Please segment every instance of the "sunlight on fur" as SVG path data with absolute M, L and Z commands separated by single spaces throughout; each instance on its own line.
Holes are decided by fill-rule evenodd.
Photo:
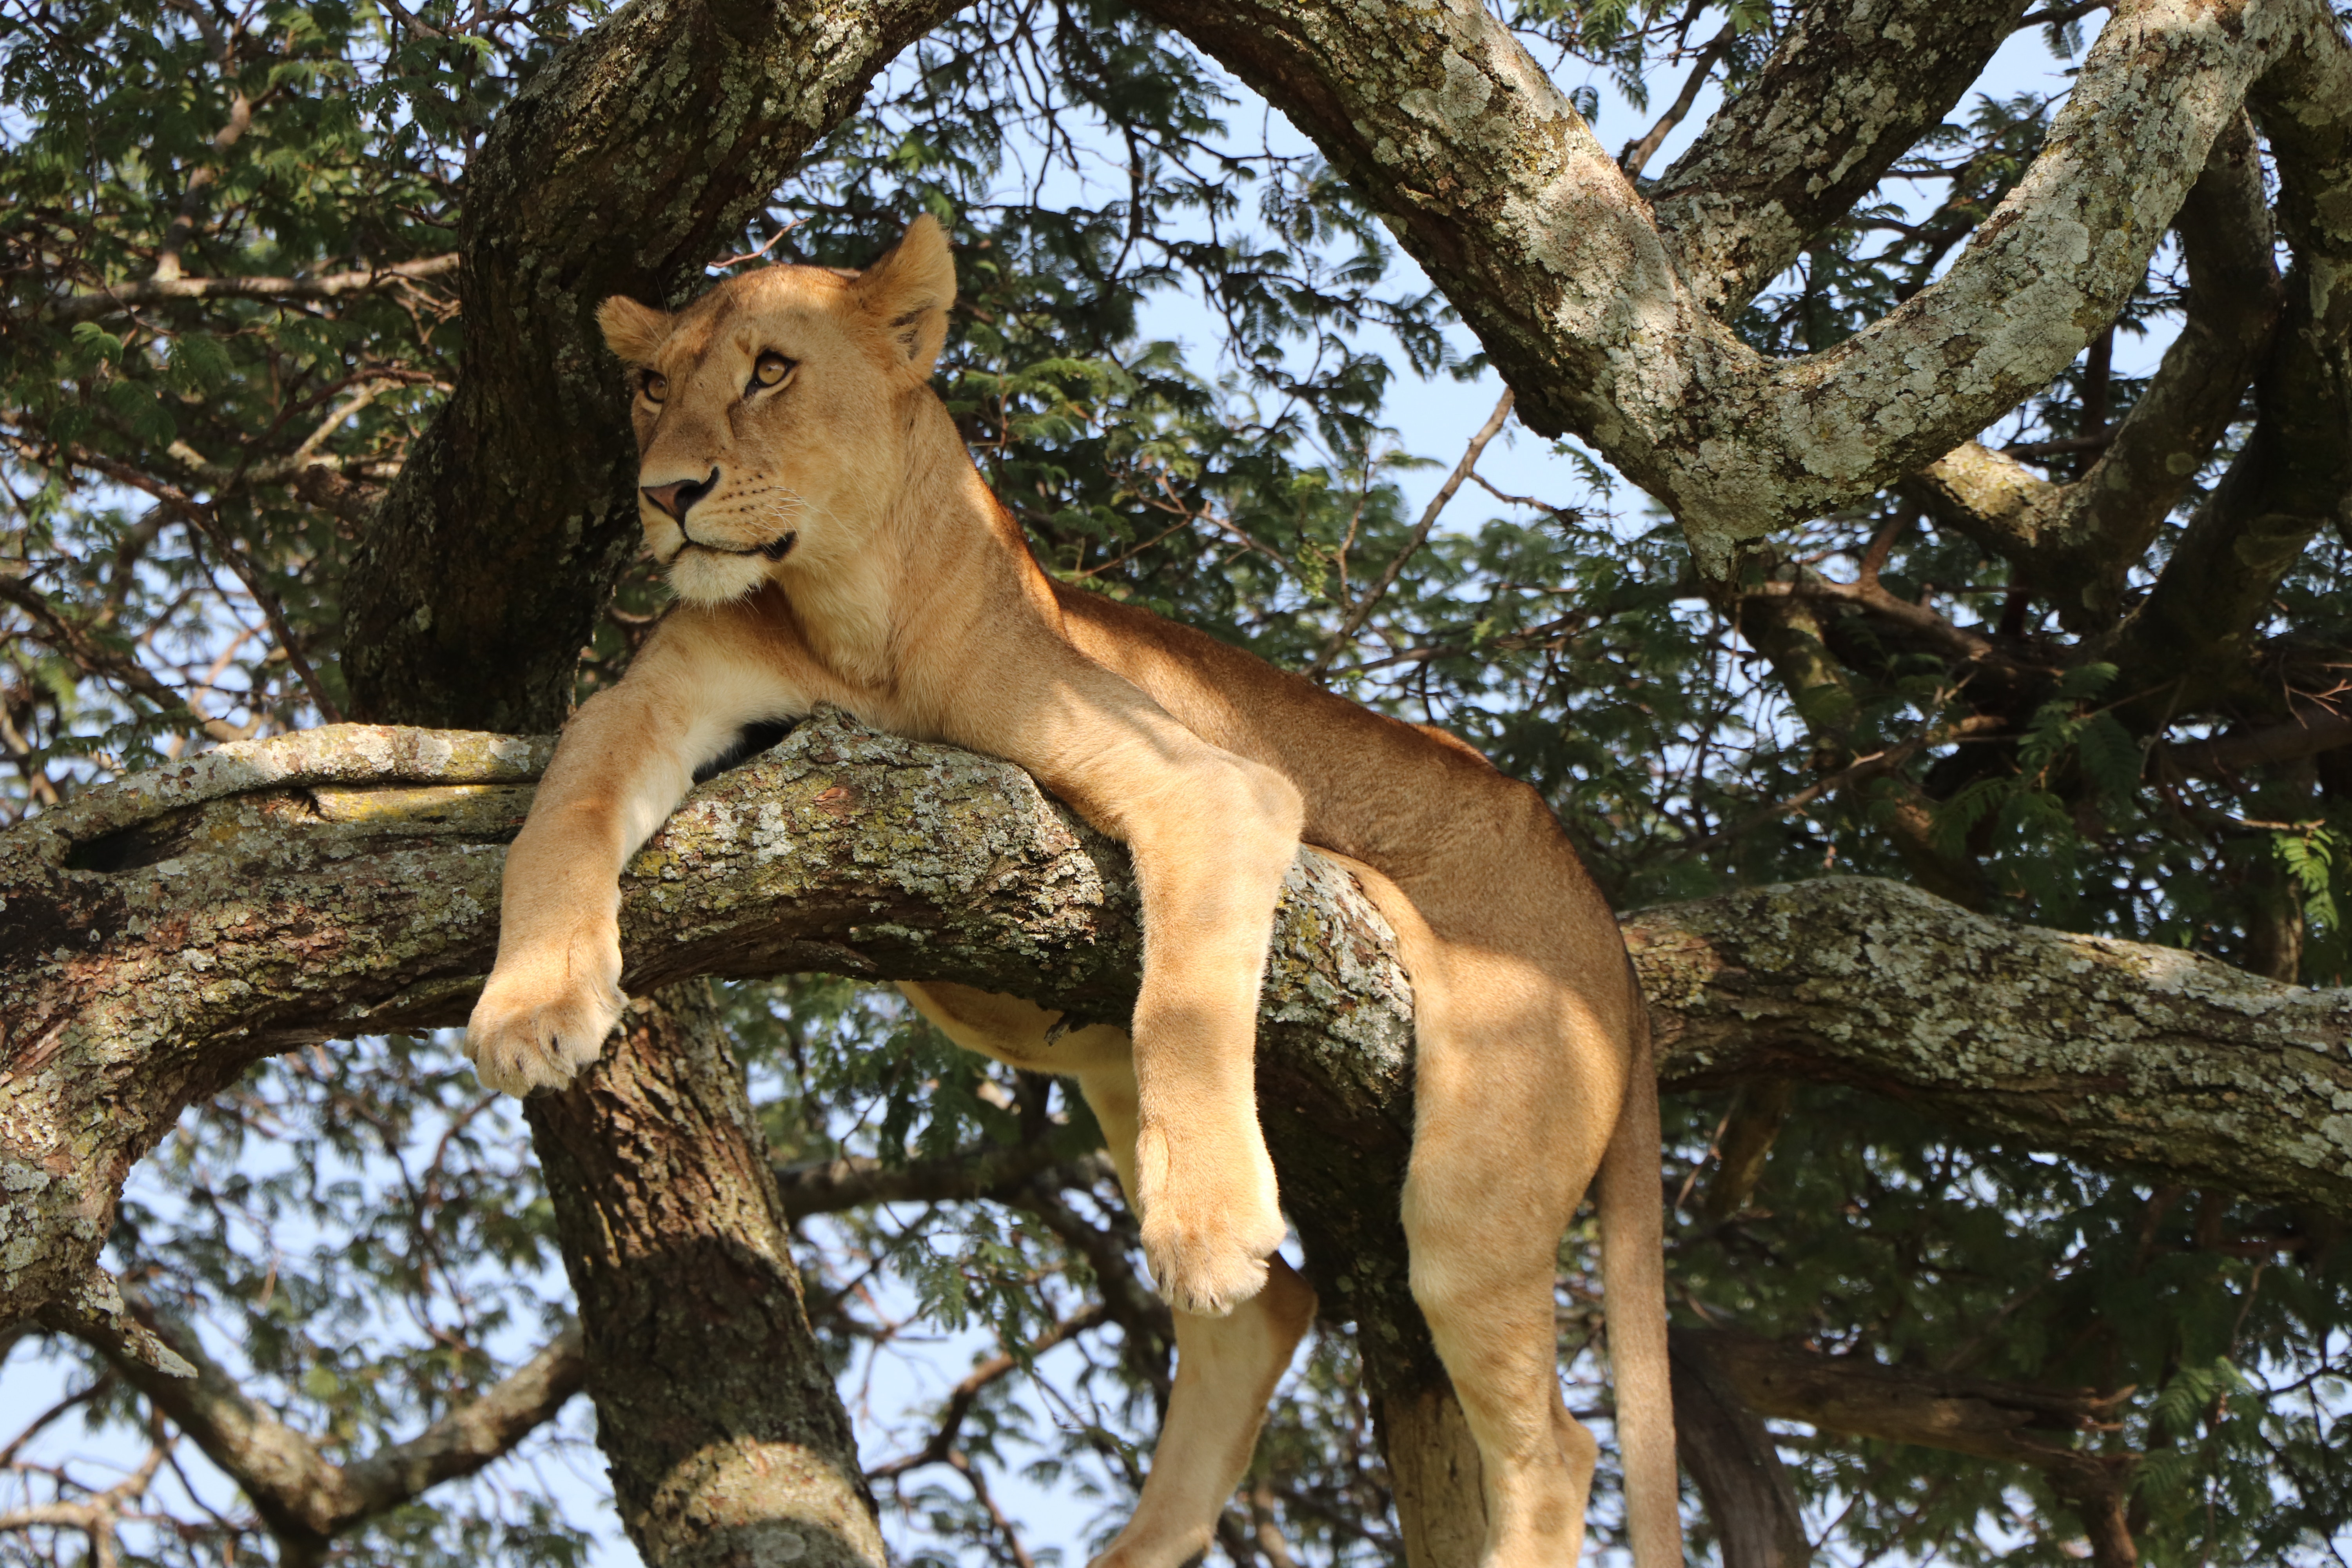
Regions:
M 776 265 L 728 281 L 674 315 L 616 298 L 598 312 L 609 345 L 630 372 L 645 535 L 680 598 L 618 685 L 588 700 L 569 725 L 507 865 L 499 961 L 468 1026 L 467 1050 L 485 1083 L 516 1095 L 562 1085 L 597 1057 L 622 1008 L 617 879 L 624 865 L 742 728 L 837 703 L 873 727 L 1010 758 L 1131 851 L 1146 932 L 1140 990 L 1129 1029 L 1097 1024 L 1055 1035 L 1059 1016 L 1025 1001 L 933 983 L 901 987 L 958 1044 L 1022 1068 L 1073 1078 L 1100 1121 L 1177 1328 L 1177 1381 L 1137 1513 L 1098 1563 L 1171 1568 L 1203 1550 L 1247 1463 L 1265 1405 L 1316 1310 L 1316 1295 L 1278 1252 L 1286 1229 L 1253 1091 L 1256 1002 L 1282 878 L 1304 846 L 1346 865 L 1395 928 L 1416 1000 L 1416 1128 L 1403 1204 L 1414 1291 L 1455 1389 L 1482 1481 L 1489 1568 L 1559 1568 L 1580 1556 L 1595 1444 L 1560 1401 L 1552 1291 L 1559 1239 L 1597 1173 L 1629 1515 L 1640 1568 L 1682 1562 L 1664 1337 L 1656 1100 L 1646 1018 L 1614 921 L 1544 801 L 1452 737 L 1376 714 L 1198 633 L 1049 579 L 979 475 L 929 383 L 957 292 L 946 236 L 927 216 L 862 274 Z

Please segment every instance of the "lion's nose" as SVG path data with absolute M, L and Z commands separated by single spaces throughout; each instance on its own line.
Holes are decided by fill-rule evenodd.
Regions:
M 706 479 L 698 481 L 679 481 L 659 486 L 641 487 L 641 494 L 661 510 L 682 524 L 689 510 L 714 489 L 720 478 L 720 469 L 714 465 Z

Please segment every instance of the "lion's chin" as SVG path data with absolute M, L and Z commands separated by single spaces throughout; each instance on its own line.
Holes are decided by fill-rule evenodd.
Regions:
M 768 563 L 763 558 L 722 554 L 690 547 L 681 552 L 670 563 L 666 574 L 673 593 L 688 604 L 714 605 L 743 598 L 756 590 L 768 575 Z

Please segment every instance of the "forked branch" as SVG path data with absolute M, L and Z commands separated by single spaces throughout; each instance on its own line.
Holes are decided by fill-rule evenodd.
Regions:
M 404 1504 L 440 1482 L 478 1471 L 513 1449 L 525 1436 L 552 1417 L 583 1384 L 585 1365 L 579 1329 L 571 1326 L 500 1382 L 452 1409 L 415 1436 L 345 1465 L 329 1460 L 316 1443 L 247 1395 L 187 1330 L 150 1322 L 194 1373 L 191 1377 L 158 1368 L 115 1335 L 86 1324 L 69 1325 L 242 1489 L 278 1542 L 283 1564 L 320 1563 L 333 1540 L 365 1521 Z

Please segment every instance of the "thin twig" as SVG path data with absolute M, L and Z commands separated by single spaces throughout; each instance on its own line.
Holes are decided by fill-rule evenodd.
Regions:
M 1411 558 L 1424 543 L 1443 510 L 1473 471 L 1483 452 L 1502 429 L 1513 407 L 1514 393 L 1507 386 L 1488 419 L 1471 438 L 1462 458 L 1428 505 L 1411 535 L 1380 577 L 1353 607 L 1304 673 L 1310 679 L 1319 679 L 1396 581 Z
M 129 1508 L 145 1495 L 169 1448 L 168 1441 L 155 1446 L 139 1469 L 113 1487 L 78 1502 L 58 1502 L 20 1509 L 0 1516 L 0 1534 L 39 1525 L 63 1526 L 81 1531 L 89 1542 L 92 1568 L 120 1568 L 116 1528 Z
M 1139 556 L 1176 533 L 1191 527 L 1195 520 L 1188 513 L 1170 528 L 1097 566 L 1077 571 L 1073 575 L 1079 580 L 1085 580 L 1112 570 Z
M 953 1463 L 961 1426 L 982 1390 L 1031 1360 L 1077 1334 L 1109 1321 L 1108 1307 L 1100 1301 L 1069 1318 L 1054 1325 L 1031 1342 L 1024 1358 L 1007 1352 L 979 1364 L 952 1391 L 939 1425 L 921 1448 L 868 1469 L 868 1480 L 887 1479 L 932 1463 Z
M 90 452 L 75 452 L 68 459 L 148 494 L 187 519 L 197 533 L 215 546 L 262 612 L 278 646 L 326 723 L 341 723 L 343 719 L 296 644 L 278 599 L 259 578 L 250 560 L 232 542 L 212 509 L 169 484 L 155 479 L 131 467 Z
M 95 1398 L 111 1384 L 113 1374 L 109 1372 L 101 1374 L 86 1389 L 66 1396 L 40 1414 L 0 1451 L 0 1469 L 9 1467 L 30 1440 L 57 1419 L 76 1407 Z
M 713 272 L 724 270 L 749 262 L 760 259 L 804 219 L 796 217 L 781 226 L 771 237 L 752 251 L 720 258 L 707 264 L 706 270 Z
M 1738 29 L 1728 25 L 1704 48 L 1676 100 L 1641 139 L 1626 147 L 1620 157 L 1621 167 L 1629 180 L 1636 178 L 1648 161 L 1689 112 L 1717 63 L 1727 49 Z
M 308 302 L 330 300 L 364 292 L 397 281 L 418 281 L 455 272 L 459 257 L 455 252 L 385 267 L 306 279 L 282 277 L 167 278 L 67 297 L 47 308 L 50 319 L 65 325 L 89 321 L 152 304 L 184 300 L 236 299 L 272 302 Z
M 948 1454 L 944 1461 L 964 1477 L 1006 1546 L 1017 1568 L 1035 1568 L 1034 1560 L 1013 1524 L 997 1505 L 980 1471 L 961 1450 Z
M 231 741 L 245 738 L 236 725 L 205 716 L 185 695 L 170 688 L 135 658 L 118 654 L 98 643 L 87 629 L 66 618 L 38 590 L 17 579 L 0 575 L 0 602 L 13 605 L 36 621 L 35 635 L 92 675 L 113 678 L 170 714 L 183 716 L 214 741 Z
M 1727 844 L 1777 818 L 1801 811 L 1821 798 L 1854 783 L 1890 773 L 1926 749 L 1950 742 L 1979 738 L 2000 730 L 2008 721 L 1995 714 L 1978 714 L 1948 725 L 1933 726 L 1908 740 L 1855 760 L 1853 763 L 1717 833 L 1680 847 L 1673 858 L 1682 858 Z

